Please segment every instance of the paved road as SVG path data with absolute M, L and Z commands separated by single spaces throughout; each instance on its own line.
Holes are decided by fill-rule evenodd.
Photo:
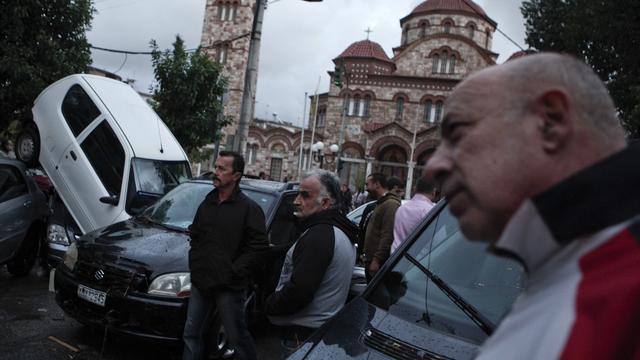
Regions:
M 147 343 L 108 334 L 103 344 L 104 332 L 91 329 L 66 316 L 56 303 L 53 294 L 48 291 L 48 277 L 38 276 L 35 270 L 27 277 L 19 278 L 12 277 L 3 265 L 0 269 L 0 360 L 41 360 L 102 359 L 109 360 L 146 359 L 171 360 L 180 358 L 181 347 L 152 343 Z M 277 336 L 269 324 L 261 324 L 252 329 L 260 360 L 279 359 L 279 348 Z M 50 335 L 78 349 L 77 353 L 50 339 Z

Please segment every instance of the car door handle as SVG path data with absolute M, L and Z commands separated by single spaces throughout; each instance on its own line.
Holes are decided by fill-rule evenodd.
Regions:
M 73 152 L 75 151 L 70 151 L 70 154 L 74 161 L 78 160 L 77 159 L 77 157 L 75 153 Z
M 32 201 L 30 200 L 28 200 L 24 202 L 23 205 L 25 207 L 30 207 L 32 203 Z

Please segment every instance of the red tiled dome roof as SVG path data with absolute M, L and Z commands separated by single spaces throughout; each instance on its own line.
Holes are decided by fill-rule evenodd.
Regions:
M 477 13 L 483 16 L 487 16 L 483 9 L 472 1 L 470 0 L 427 0 L 421 4 L 416 7 L 412 12 L 412 14 L 415 13 L 439 10 L 450 10 L 467 12 L 476 14 Z
M 450 11 L 463 12 L 484 18 L 491 23 L 495 25 L 495 21 L 489 18 L 482 8 L 471 0 L 427 0 L 420 4 L 412 11 L 410 15 L 421 13 L 436 11 Z
M 529 50 L 524 50 L 518 51 L 512 54 L 506 61 L 514 60 L 515 59 L 532 54 L 535 54 L 536 52 L 535 50 L 527 49 Z
M 337 57 L 338 58 L 352 57 L 363 58 L 374 58 L 386 62 L 393 63 L 389 57 L 386 54 L 383 48 L 378 43 L 368 40 L 362 40 L 352 44 Z

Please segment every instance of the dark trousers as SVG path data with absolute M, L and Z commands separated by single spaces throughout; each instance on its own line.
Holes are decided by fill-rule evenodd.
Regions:
M 248 359 L 253 360 L 257 358 L 255 346 L 245 323 L 245 295 L 244 291 L 219 291 L 209 298 L 201 293 L 196 287 L 192 285 L 185 326 L 183 337 L 184 343 L 183 360 L 196 360 L 207 359 L 208 355 L 207 333 L 213 322 L 216 308 L 226 332 L 230 346 L 234 348 L 237 359 Z
M 290 355 L 296 351 L 298 347 L 304 343 L 317 329 L 301 326 L 294 325 L 290 326 L 277 326 L 280 334 L 281 346 L 281 359 L 286 359 Z

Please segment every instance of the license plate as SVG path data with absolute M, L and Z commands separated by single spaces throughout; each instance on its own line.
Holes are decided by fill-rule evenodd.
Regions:
M 78 297 L 79 297 L 85 300 L 103 307 L 105 306 L 106 298 L 106 293 L 101 291 L 96 290 L 82 285 L 78 285 L 77 293 Z

